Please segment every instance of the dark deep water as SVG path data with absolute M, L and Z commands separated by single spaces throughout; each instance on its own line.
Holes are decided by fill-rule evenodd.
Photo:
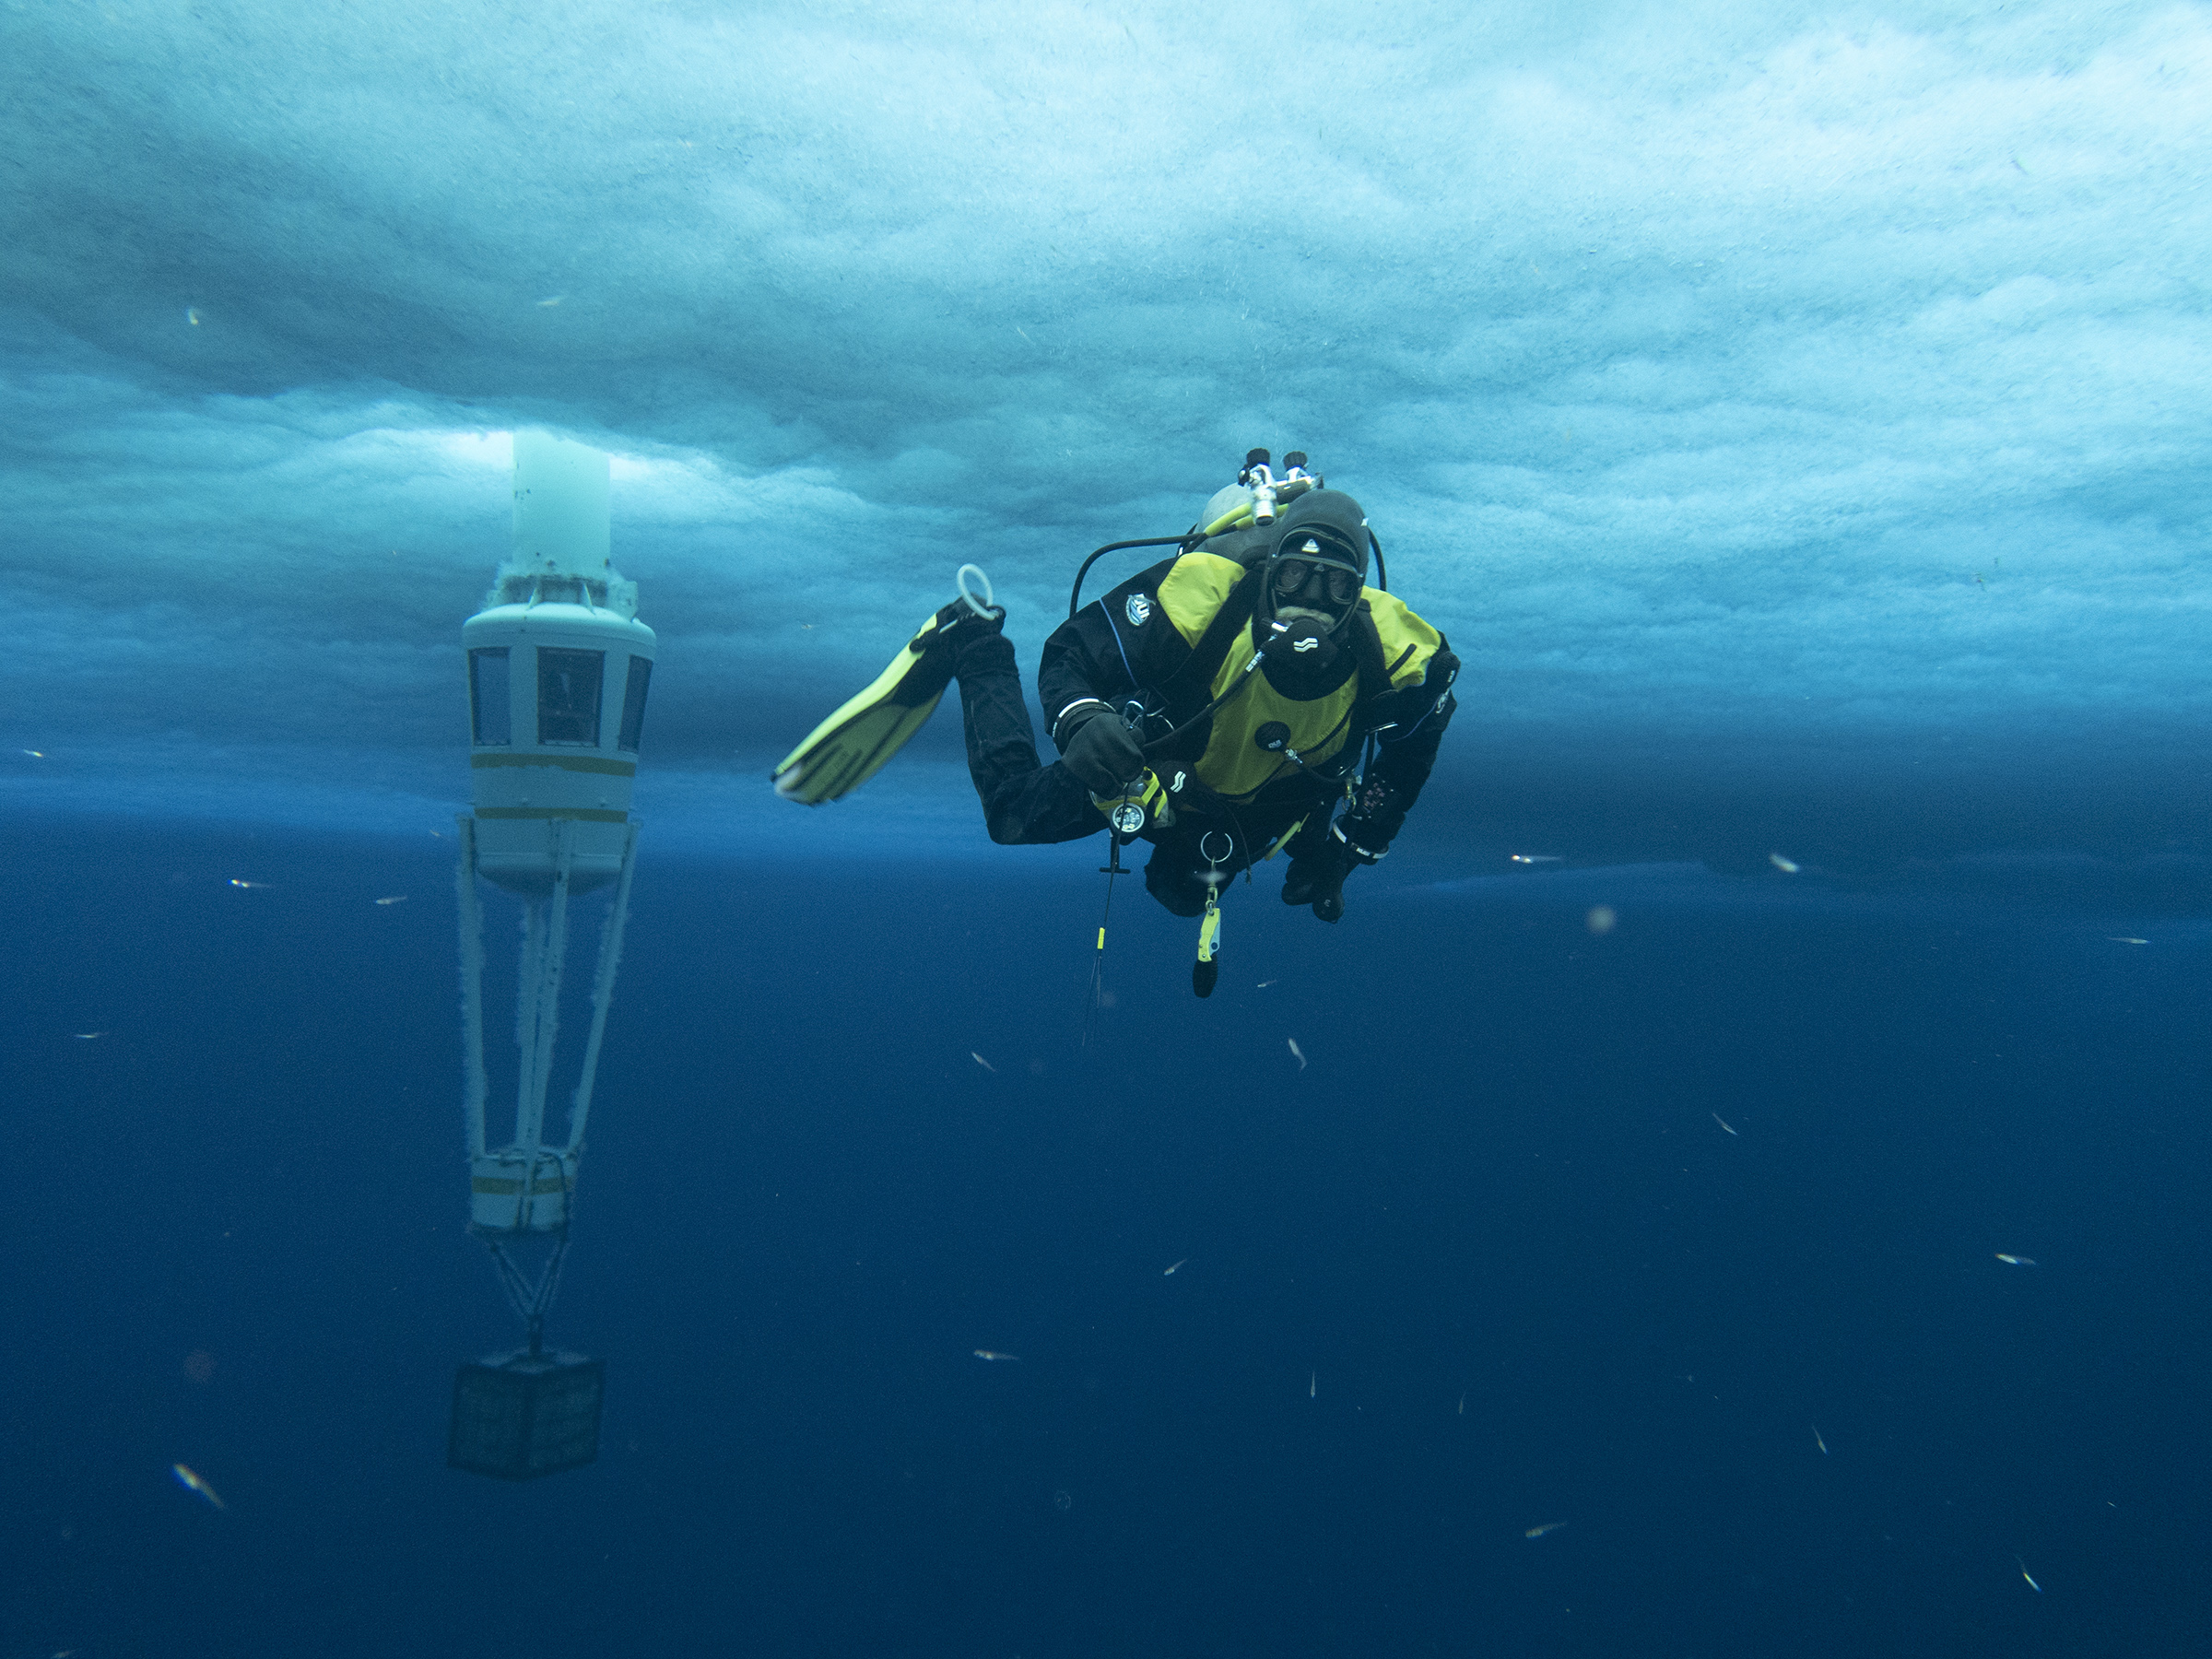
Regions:
M 2182 1654 L 2205 1651 L 2208 1337 L 2206 907 L 2045 895 L 2032 878 L 1863 891 L 1655 865 L 1433 885 L 1471 872 L 1405 858 L 1355 878 L 1337 930 L 1276 903 L 1274 869 L 1230 898 L 1221 992 L 1202 1005 L 1187 992 L 1189 930 L 1123 885 L 1109 949 L 1116 1000 L 1088 1056 L 1075 1045 L 1100 887 L 1086 847 L 1047 878 L 1036 864 L 707 865 L 644 850 L 555 1339 L 607 1360 L 604 1452 L 594 1468 L 511 1488 L 442 1466 L 452 1366 L 512 1342 L 512 1322 L 463 1221 L 451 845 L 75 819 L 18 826 L 1 1113 L 10 1191 L 2 1659 L 21 1655 L 776 1654 L 1622 1653 Z M 172 1482 L 171 1463 L 194 1466 L 228 1499 L 219 1514 Z M 1582 920 L 1601 900 L 1621 923 L 1600 938 Z

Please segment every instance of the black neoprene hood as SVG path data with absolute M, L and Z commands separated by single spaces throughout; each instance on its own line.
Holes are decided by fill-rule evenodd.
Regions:
M 1278 520 L 1269 558 L 1271 561 L 1286 557 L 1314 557 L 1318 562 L 1339 564 L 1357 571 L 1364 582 L 1368 564 L 1369 544 L 1366 516 L 1356 500 L 1344 491 L 1313 489 L 1298 498 Z M 1320 555 L 1300 555 L 1287 547 L 1293 537 L 1309 535 L 1322 545 Z
M 1369 547 L 1365 515 L 1355 499 L 1341 491 L 1316 488 L 1299 497 L 1278 519 L 1265 567 L 1267 572 L 1256 608 L 1256 621 L 1261 631 L 1274 618 L 1276 606 L 1274 570 L 1278 559 L 1294 558 L 1352 570 L 1365 583 Z M 1354 608 L 1347 606 L 1330 631 L 1339 632 Z M 1319 553 L 1301 552 L 1301 544 L 1310 539 L 1319 544 Z

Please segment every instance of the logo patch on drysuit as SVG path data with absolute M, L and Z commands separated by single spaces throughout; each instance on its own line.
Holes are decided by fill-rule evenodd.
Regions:
M 1291 647 L 1295 653 L 1302 653 L 1317 649 L 1323 641 L 1318 636 L 1299 639 Z
M 1152 614 L 1152 604 L 1143 593 L 1131 593 L 1125 603 L 1125 613 L 1130 623 L 1134 626 L 1142 627 Z

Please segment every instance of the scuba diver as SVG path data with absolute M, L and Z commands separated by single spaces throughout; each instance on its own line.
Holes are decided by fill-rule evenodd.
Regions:
M 1461 665 L 1442 635 L 1384 589 L 1380 544 L 1356 500 L 1306 471 L 1303 453 L 1287 454 L 1279 479 L 1258 449 L 1184 535 L 1108 544 L 1078 571 L 1068 618 L 1044 642 L 1037 681 L 1058 759 L 1041 765 L 1013 649 L 981 571 L 962 567 L 959 597 L 936 613 L 872 686 L 831 715 L 776 769 L 778 793 L 810 805 L 840 796 L 871 775 L 926 721 L 949 681 L 959 681 L 969 764 L 992 841 L 1003 844 L 1060 842 L 1110 830 L 1113 874 L 1123 847 L 1140 838 L 1152 842 L 1145 886 L 1174 915 L 1206 918 L 1194 982 L 1206 995 L 1218 890 L 1229 878 L 1287 849 L 1283 900 L 1333 924 L 1342 916 L 1347 876 L 1384 856 L 1427 779 L 1454 704 L 1451 688 Z M 1083 576 L 1100 555 L 1118 548 L 1172 545 L 1177 551 L 1087 606 L 1080 602 Z

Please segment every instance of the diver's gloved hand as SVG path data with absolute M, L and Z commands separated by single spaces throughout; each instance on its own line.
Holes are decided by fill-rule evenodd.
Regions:
M 1344 842 L 1333 832 L 1318 850 L 1293 860 L 1287 873 L 1282 893 L 1283 902 L 1294 906 L 1310 905 L 1318 920 L 1333 924 L 1340 919 L 1344 911 L 1342 888 L 1348 876 L 1359 861 L 1351 856 Z
M 1387 846 L 1371 851 L 1345 834 L 1347 824 L 1357 830 L 1359 826 L 1348 814 L 1347 818 L 1332 828 L 1321 849 L 1293 860 L 1287 874 L 1282 896 L 1285 902 L 1293 906 L 1310 904 L 1318 920 L 1334 924 L 1344 913 L 1343 887 L 1351 871 L 1362 865 L 1372 865 L 1387 853 Z
M 1066 767 L 1097 796 L 1115 795 L 1145 771 L 1145 759 L 1141 745 L 1118 714 L 1102 704 L 1094 709 L 1077 709 L 1065 718 L 1070 723 L 1062 755 Z

